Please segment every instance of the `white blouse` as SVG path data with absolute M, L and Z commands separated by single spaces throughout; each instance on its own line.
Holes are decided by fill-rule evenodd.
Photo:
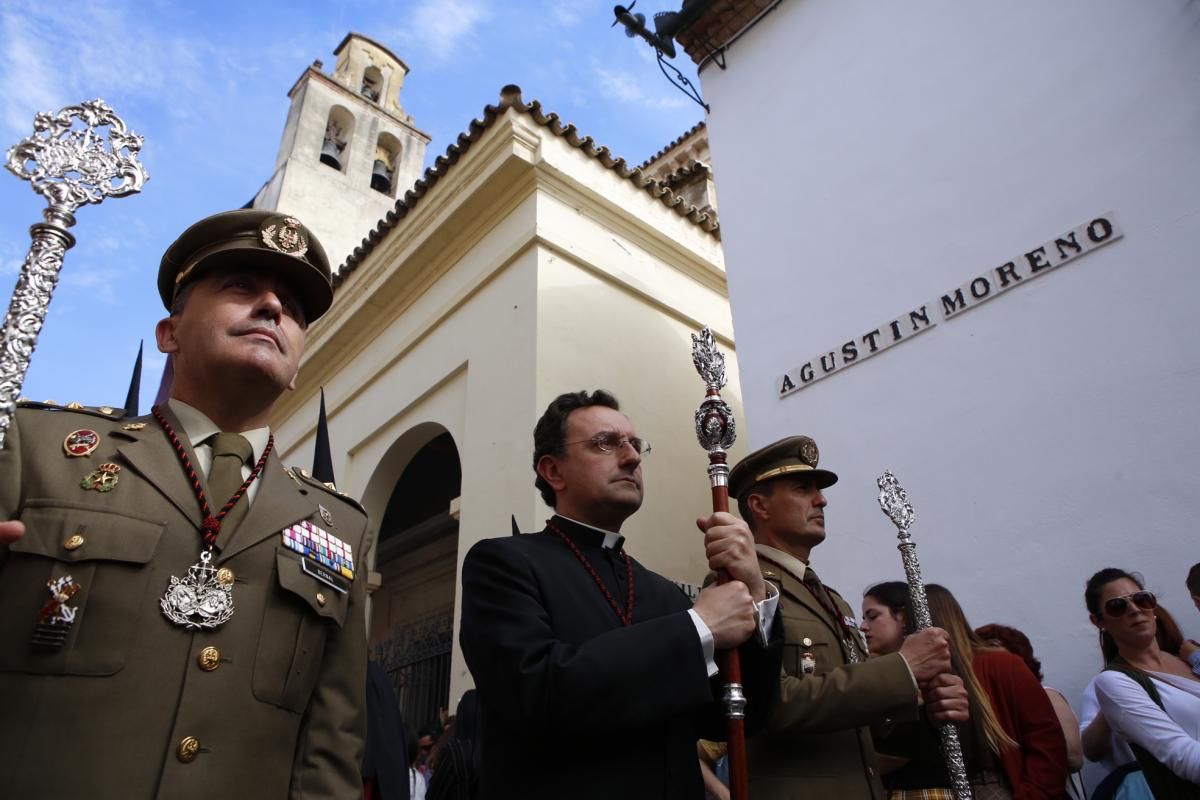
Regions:
M 1104 671 L 1093 680 L 1100 709 L 1116 734 L 1143 747 L 1175 774 L 1191 782 L 1200 784 L 1200 682 L 1164 673 L 1148 673 L 1158 691 L 1165 710 L 1158 707 L 1143 688 L 1125 674 L 1113 671 Z
M 1133 753 L 1125 739 L 1113 732 L 1110 736 L 1110 750 L 1108 755 L 1098 761 L 1106 774 L 1110 773 L 1119 766 L 1135 761 Z M 1100 713 L 1100 706 L 1095 687 L 1097 678 L 1093 677 L 1084 690 L 1079 716 L 1081 736 Z

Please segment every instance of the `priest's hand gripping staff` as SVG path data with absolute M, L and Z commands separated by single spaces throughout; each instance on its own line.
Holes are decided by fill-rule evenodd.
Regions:
M 708 471 L 714 512 L 729 511 L 727 452 L 737 438 L 732 408 L 720 398 L 720 390 L 726 383 L 724 355 L 716 348 L 714 336 L 706 326 L 699 335 L 692 334 L 693 364 L 706 385 L 706 395 L 695 413 L 696 432 L 700 446 L 707 451 L 709 459 Z M 728 750 L 731 800 L 747 800 L 749 796 L 744 723 L 746 701 L 743 690 L 739 654 L 736 648 L 718 653 L 720 670 L 724 681 L 723 702 L 728 720 Z M 722 570 L 716 578 L 722 584 L 730 577 Z
M 34 119 L 34 133 L 7 150 L 7 170 L 31 183 L 32 188 L 50 203 L 43 213 L 44 221 L 31 226 L 32 243 L 23 264 L 0 336 L 0 446 L 2 450 L 15 412 L 17 399 L 61 269 L 65 252 L 75 244 L 75 238 L 67 229 L 75 224 L 74 211 L 81 206 L 139 192 L 148 176 L 137 158 L 144 139 L 128 130 L 125 124 L 103 100 L 97 99 L 61 109 L 57 114 L 37 113 Z
M 904 489 L 890 470 L 886 470 L 876 481 L 880 491 L 878 501 L 881 508 L 897 528 L 900 542 L 898 546 L 906 575 L 911 603 L 915 618 L 914 623 L 917 630 L 933 627 L 915 545 L 908 531 L 916 515 Z M 972 800 L 972 792 L 956 727 L 951 721 L 940 724 L 941 745 L 956 800 Z

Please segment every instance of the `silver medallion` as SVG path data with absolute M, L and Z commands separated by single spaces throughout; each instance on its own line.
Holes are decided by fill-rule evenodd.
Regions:
M 201 553 L 199 562 L 191 566 L 183 579 L 171 576 L 169 585 L 160 602 L 161 610 L 170 621 L 189 629 L 216 628 L 228 621 L 233 615 L 232 580 L 222 581 L 218 569 L 211 565 L 211 550 L 206 550 Z

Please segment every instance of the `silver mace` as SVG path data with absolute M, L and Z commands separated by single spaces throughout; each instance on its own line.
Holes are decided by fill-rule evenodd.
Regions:
M 909 531 L 915 517 L 915 512 L 904 489 L 890 470 L 886 470 L 876 481 L 880 491 L 878 501 L 881 509 L 897 528 L 900 552 L 906 576 L 916 631 L 932 627 L 932 622 L 915 544 L 912 540 Z M 953 723 L 947 722 L 940 725 L 941 746 L 950 776 L 953 791 L 957 800 L 972 800 L 972 792 L 957 730 Z
M 0 450 L 4 447 L 24 378 L 62 268 L 64 253 L 76 243 L 68 229 L 75 224 L 74 212 L 82 205 L 102 202 L 106 197 L 121 197 L 139 192 L 148 176 L 137 158 L 144 139 L 128 130 L 123 120 L 102 100 L 98 99 L 63 108 L 57 114 L 37 113 L 34 119 L 34 133 L 7 150 L 7 170 L 30 183 L 33 189 L 50 203 L 43 213 L 44 221 L 30 226 L 32 242 L 18 279 L 0 337 Z
M 693 364 L 705 383 L 706 395 L 694 415 L 697 439 L 709 458 L 708 474 L 714 512 L 729 512 L 727 451 L 736 442 L 736 428 L 732 408 L 720 398 L 720 391 L 726 384 L 724 355 L 718 350 L 711 330 L 706 326 L 699 335 L 692 334 Z M 729 784 L 731 800 L 746 800 L 749 796 L 746 745 L 744 723 L 745 698 L 738 650 L 732 649 L 718 654 L 724 687 L 723 696 L 728 728 Z M 729 578 L 723 569 L 718 576 L 718 582 L 723 583 Z

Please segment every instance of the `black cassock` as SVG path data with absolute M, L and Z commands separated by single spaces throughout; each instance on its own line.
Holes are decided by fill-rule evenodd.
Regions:
M 701 644 L 688 610 L 692 603 L 677 585 L 633 562 L 635 594 L 632 625 L 623 626 L 611 604 L 570 548 L 555 533 L 547 530 L 534 534 L 483 540 L 471 548 L 464 563 L 460 644 L 479 693 L 481 716 L 482 797 L 486 800 L 585 799 L 609 800 L 668 799 L 702 800 L 704 796 L 696 752 L 696 738 L 725 739 L 725 723 L 719 704 L 719 679 L 708 679 Z M 763 718 L 778 691 L 782 627 L 775 618 L 770 648 L 761 647 L 755 635 L 741 648 L 749 727 Z M 574 541 L 623 610 L 627 595 L 626 566 L 619 552 L 602 547 L 602 533 L 556 516 L 551 522 Z

